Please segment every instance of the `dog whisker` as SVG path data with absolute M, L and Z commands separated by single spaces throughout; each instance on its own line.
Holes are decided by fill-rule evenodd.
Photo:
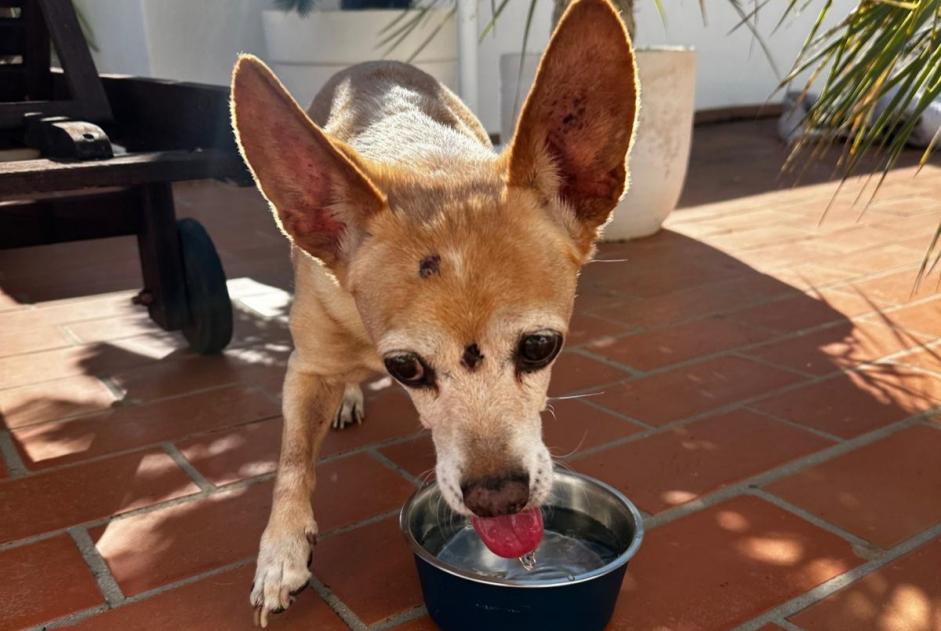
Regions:
M 597 392 L 585 393 L 581 394 L 560 396 L 552 397 L 546 397 L 550 400 L 554 401 L 565 400 L 569 400 L 593 397 L 605 394 L 605 391 L 599 391 Z

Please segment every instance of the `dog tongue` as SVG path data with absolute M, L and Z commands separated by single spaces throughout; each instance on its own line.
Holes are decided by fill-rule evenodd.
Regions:
M 539 508 L 532 508 L 525 511 L 511 515 L 488 518 L 473 516 L 472 521 L 473 527 L 489 550 L 500 557 L 509 558 L 514 558 L 522 556 L 534 550 L 539 544 L 543 536 L 543 522 L 542 513 Z

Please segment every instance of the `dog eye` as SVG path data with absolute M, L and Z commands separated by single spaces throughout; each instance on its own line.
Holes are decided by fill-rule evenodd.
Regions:
M 562 346 L 562 335 L 555 331 L 545 330 L 525 335 L 520 340 L 517 352 L 517 358 L 518 368 L 523 371 L 530 371 L 537 370 L 546 366 L 555 358 Z
M 384 359 L 385 366 L 390 375 L 405 386 L 412 387 L 427 387 L 434 385 L 434 373 L 431 368 L 426 365 L 419 356 L 414 353 L 405 352 L 387 355 Z

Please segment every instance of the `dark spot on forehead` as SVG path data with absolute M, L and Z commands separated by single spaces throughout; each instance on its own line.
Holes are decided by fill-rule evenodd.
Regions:
M 427 278 L 439 272 L 440 262 L 440 256 L 436 254 L 425 257 L 421 260 L 419 266 L 419 275 L 423 278 Z
M 476 343 L 473 343 L 465 348 L 461 362 L 464 366 L 470 370 L 474 370 L 479 363 L 484 359 L 484 357 Z

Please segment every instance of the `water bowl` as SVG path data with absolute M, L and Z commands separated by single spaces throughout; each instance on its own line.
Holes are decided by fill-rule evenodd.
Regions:
M 482 543 L 466 519 L 450 510 L 434 483 L 416 491 L 400 512 L 400 526 L 412 548 L 426 606 L 432 619 L 445 631 L 523 631 L 527 629 L 597 631 L 604 629 L 612 614 L 628 564 L 641 544 L 644 529 L 639 511 L 625 496 L 607 484 L 580 474 L 556 470 L 552 491 L 542 509 L 546 534 L 536 551 L 534 564 L 494 556 Z

